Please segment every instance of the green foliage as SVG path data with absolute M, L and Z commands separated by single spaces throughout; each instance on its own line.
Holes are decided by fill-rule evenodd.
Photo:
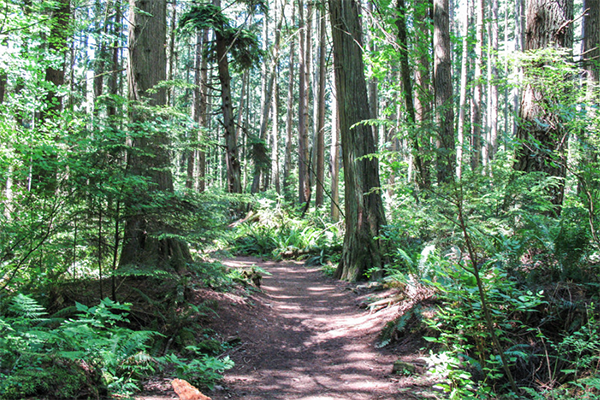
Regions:
M 227 370 L 232 368 L 234 364 L 228 356 L 221 359 L 203 354 L 199 351 L 198 357 L 191 360 L 172 354 L 156 359 L 161 363 L 174 369 L 177 378 L 183 379 L 198 387 L 206 387 L 212 390 L 216 382 L 222 378 L 222 373 Z M 193 348 L 188 348 L 188 350 L 197 350 Z
M 565 377 L 569 377 L 571 384 L 577 387 L 581 385 L 580 379 L 587 382 L 590 377 L 597 376 L 600 359 L 600 325 L 597 319 L 597 310 L 592 303 L 587 307 L 587 321 L 578 329 L 570 333 L 567 333 L 558 338 L 552 339 L 547 338 L 541 330 L 538 331 L 538 336 L 543 342 L 548 344 L 552 350 L 547 360 L 552 380 L 557 381 L 564 380 Z M 593 384 L 593 380 L 589 382 Z
M 510 396 L 504 365 L 490 335 L 481 301 L 481 289 L 486 297 L 494 331 L 509 368 L 523 394 L 535 398 L 565 398 L 582 395 L 587 390 L 589 398 L 596 396 L 597 356 L 597 310 L 584 312 L 590 294 L 597 293 L 597 270 L 591 260 L 596 259 L 597 249 L 593 234 L 597 216 L 590 212 L 596 203 L 595 192 L 568 192 L 561 214 L 557 216 L 547 189 L 557 184 L 556 179 L 540 173 L 521 174 L 512 172 L 512 163 L 500 153 L 491 168 L 493 175 L 488 177 L 466 172 L 464 179 L 455 186 L 429 193 L 416 193 L 402 185 L 395 193 L 391 222 L 385 229 L 389 260 L 385 270 L 385 280 L 413 290 L 422 285 L 436 293 L 431 301 L 438 306 L 432 313 L 427 303 L 416 303 L 397 319 L 389 323 L 381 334 L 381 345 L 386 344 L 416 329 L 425 332 L 431 348 L 430 368 L 440 380 L 440 386 L 451 398 L 493 398 L 503 393 Z M 586 173 L 579 176 L 579 187 L 594 186 L 596 178 Z M 466 220 L 466 234 L 462 232 L 456 205 L 461 203 Z M 482 286 L 478 287 L 471 261 L 474 253 Z M 586 166 L 587 171 L 597 167 Z
M 256 32 L 256 28 L 252 29 L 245 29 L 240 28 L 227 30 L 225 38 L 230 45 L 231 54 L 235 62 L 233 66 L 239 72 L 257 66 L 263 57 L 263 53 L 260 47 L 260 43 Z
M 4 374 L 0 384 L 0 399 L 18 399 L 30 396 L 52 396 L 60 398 L 74 398 L 87 391 L 96 397 L 103 392 L 127 396 L 139 390 L 140 379 L 154 373 L 159 369 L 173 368 L 178 376 L 195 384 L 210 387 L 221 378 L 221 373 L 234 365 L 228 358 L 219 359 L 214 356 L 223 351 L 222 344 L 208 338 L 195 346 L 188 346 L 187 350 L 194 355 L 193 359 L 180 358 L 172 353 L 158 358 L 150 356 L 149 349 L 152 341 L 160 335 L 152 331 L 137 331 L 124 327 L 128 322 L 130 304 L 120 304 L 104 298 L 98 306 L 90 307 L 76 303 L 77 317 L 65 320 L 58 318 L 47 318 L 44 310 L 32 297 L 20 295 L 13 298 L 8 307 L 6 316 L 0 318 L 0 370 Z
M 256 29 L 248 29 L 243 27 L 235 28 L 232 26 L 232 22 L 223 12 L 219 7 L 211 4 L 203 4 L 194 6 L 182 16 L 178 26 L 189 32 L 189 28 L 194 28 L 198 30 L 207 29 L 211 29 L 219 33 L 227 44 L 228 50 L 235 61 L 234 67 L 239 71 L 250 68 L 258 64 L 262 56 L 262 52 L 258 37 L 255 32 Z M 262 2 L 255 2 L 258 4 L 248 4 L 251 8 Z
M 423 311 L 423 306 L 418 303 L 406 311 L 396 319 L 387 323 L 380 334 L 378 347 L 385 347 L 393 341 L 395 337 L 402 335 L 402 336 L 406 336 L 407 332 L 404 332 L 415 319 L 417 322 L 416 324 L 419 328 L 424 318 Z
M 242 254 L 251 254 L 278 258 L 293 257 L 305 258 L 309 264 L 322 265 L 328 262 L 335 262 L 340 249 L 342 238 L 339 225 L 326 222 L 322 215 L 316 212 L 307 219 L 295 218 L 292 213 L 285 210 L 280 202 L 266 198 L 258 200 L 257 211 L 243 223 L 237 226 L 233 239 L 234 250 Z
M 461 358 L 453 351 L 442 351 L 430 355 L 427 360 L 429 369 L 433 376 L 442 382 L 435 385 L 449 395 L 448 398 L 453 399 L 467 399 L 486 398 L 489 393 L 489 388 L 485 387 L 476 387 L 472 378 L 472 374 L 463 368 Z
M 225 16 L 220 8 L 212 4 L 208 3 L 197 6 L 194 6 L 182 16 L 178 25 L 183 28 L 190 26 L 198 30 L 209 29 L 216 29 L 221 30 L 230 23 L 229 19 Z
M 62 399 L 77 398 L 83 391 L 87 391 L 97 395 L 98 393 L 97 388 L 89 387 L 88 376 L 80 364 L 66 360 L 51 360 L 52 364 L 37 368 L 20 369 L 7 376 L 0 376 L 4 382 L 0 386 L 0 398 L 8 400 L 17 400 L 32 396 L 47 395 Z
M 2 364 L 2 371 L 10 371 L 0 387 L 0 397 L 9 399 L 34 395 L 48 395 L 72 397 L 77 393 L 88 390 L 107 390 L 111 393 L 129 394 L 138 389 L 138 381 L 145 373 L 153 371 L 151 359 L 147 352 L 149 343 L 158 333 L 147 331 L 136 331 L 119 326 L 127 321 L 129 305 L 116 303 L 106 299 L 93 308 L 77 303 L 78 318 L 65 320 L 43 318 L 43 308 L 30 297 L 18 294 L 12 301 L 8 309 L 9 314 L 0 320 Z M 69 376 L 68 380 L 57 380 L 56 376 Z M 49 384 L 60 381 L 60 385 Z
M 434 262 L 436 280 L 428 282 L 437 290 L 437 296 L 441 304 L 433 319 L 424 320 L 430 329 L 437 332 L 437 336 L 426 338 L 431 342 L 440 344 L 445 350 L 445 358 L 455 360 L 449 365 L 445 365 L 446 372 L 459 366 L 469 372 L 468 376 L 479 382 L 477 391 L 496 384 L 503 376 L 501 360 L 489 345 L 492 341 L 485 324 L 485 317 L 476 280 L 472 273 L 455 262 L 449 262 L 442 258 L 438 258 Z M 517 282 L 494 263 L 489 263 L 480 272 L 497 337 L 505 349 L 505 354 L 512 364 L 529 356 L 522 352 L 514 351 L 517 337 L 527 332 L 525 322 L 534 317 L 545 303 L 542 292 L 536 293 L 519 289 Z M 464 381 L 466 375 L 457 372 L 459 379 L 449 373 L 446 389 L 452 393 L 457 390 L 465 390 Z

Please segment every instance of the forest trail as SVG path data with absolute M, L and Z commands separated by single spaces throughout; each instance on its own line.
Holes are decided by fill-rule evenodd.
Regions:
M 333 400 L 422 399 L 426 397 L 427 387 L 419 387 L 411 378 L 392 376 L 392 367 L 399 355 L 376 347 L 377 338 L 385 323 L 395 317 L 398 310 L 391 308 L 372 314 L 358 307 L 358 296 L 348 288 L 348 284 L 329 278 L 318 268 L 305 266 L 300 263 L 264 261 L 256 258 L 242 257 L 222 262 L 230 268 L 249 268 L 255 264 L 272 274 L 263 277 L 260 293 L 253 294 L 244 304 L 218 305 L 219 318 L 213 329 L 221 332 L 225 330 L 240 339 L 242 343 L 228 352 L 236 366 L 225 373 L 225 380 L 215 391 L 207 393 L 213 400 L 235 399 L 254 400 Z

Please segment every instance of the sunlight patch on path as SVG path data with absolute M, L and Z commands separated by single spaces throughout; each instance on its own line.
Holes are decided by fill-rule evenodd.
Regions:
M 262 287 L 264 304 L 268 304 L 271 313 L 269 323 L 263 327 L 269 330 L 255 340 L 261 344 L 260 348 L 254 348 L 259 354 L 248 352 L 246 357 L 226 377 L 226 382 L 236 388 L 239 399 L 256 400 L 351 400 L 400 399 L 408 397 L 401 396 L 389 376 L 394 359 L 394 355 L 378 353 L 374 345 L 380 330 L 386 321 L 369 314 L 357 307 L 354 294 L 347 290 L 345 284 L 326 278 L 318 268 L 302 266 L 297 263 L 262 263 L 256 259 L 245 259 L 223 262 L 227 266 L 235 268 L 248 268 L 256 264 L 272 274 L 263 277 Z

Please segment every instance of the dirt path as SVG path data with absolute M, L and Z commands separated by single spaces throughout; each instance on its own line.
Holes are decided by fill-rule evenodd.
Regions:
M 255 307 L 261 310 L 255 321 L 238 321 L 239 334 L 242 340 L 242 346 L 231 354 L 237 366 L 226 374 L 225 383 L 226 391 L 210 395 L 215 399 L 287 399 L 319 400 L 404 399 L 415 398 L 412 390 L 400 384 L 400 380 L 391 376 L 392 363 L 399 357 L 376 348 L 375 343 L 382 326 L 393 317 L 393 310 L 381 312 L 376 317 L 357 306 L 357 296 L 344 284 L 327 277 L 317 268 L 309 268 L 299 264 L 290 262 L 281 263 L 260 261 L 256 259 L 241 258 L 224 262 L 231 267 L 249 267 L 255 263 L 272 274 L 263 278 L 261 295 L 257 296 Z
M 248 257 L 222 261 L 231 268 L 249 268 L 253 265 L 259 266 L 272 274 L 263 277 L 261 291 L 247 298 L 230 294 L 221 294 L 216 298 L 219 317 L 210 322 L 208 326 L 225 337 L 236 338 L 241 344 L 228 351 L 236 366 L 225 373 L 224 382 L 207 394 L 214 400 L 236 399 L 253 400 L 331 400 L 420 399 L 429 398 L 427 385 L 421 387 L 411 378 L 392 375 L 392 365 L 398 358 L 398 349 L 393 351 L 376 348 L 377 338 L 383 326 L 397 315 L 397 310 L 392 308 L 372 314 L 358 307 L 359 297 L 344 283 L 327 277 L 317 268 L 306 267 L 300 263 L 267 261 Z M 408 351 L 403 360 L 415 361 L 419 356 L 414 347 Z M 143 400 L 158 399 L 160 397 L 138 397 Z

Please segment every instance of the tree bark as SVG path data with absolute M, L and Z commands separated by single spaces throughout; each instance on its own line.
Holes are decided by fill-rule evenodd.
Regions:
M 414 99 L 416 120 L 422 133 L 416 138 L 420 146 L 420 150 L 423 156 L 422 161 L 423 166 L 422 187 L 427 189 L 431 184 L 430 163 L 431 151 L 431 135 L 426 132 L 433 132 L 433 120 L 432 105 L 434 102 L 433 89 L 431 84 L 430 57 L 431 30 L 428 21 L 432 10 L 428 0 L 415 0 L 414 22 L 415 26 L 414 34 L 417 38 L 416 43 L 418 54 L 415 65 L 415 87 L 416 95 Z
M 253 143 L 254 164 L 253 179 L 251 190 L 252 194 L 258 193 L 261 188 L 261 182 L 268 167 L 267 152 L 267 132 L 270 112 L 270 108 L 272 104 L 272 95 L 273 81 L 274 77 L 267 62 L 263 62 L 261 68 L 261 108 L 258 140 Z M 263 20 L 262 39 L 262 50 L 266 56 L 268 52 L 269 42 L 269 32 L 268 13 L 266 13 Z M 271 62 L 275 61 L 272 58 Z
M 7 76 L 7 73 L 3 70 L 1 70 L 0 73 L 0 105 L 4 103 L 5 96 L 6 92 Z
M 517 140 L 523 144 L 517 148 L 516 155 L 515 170 L 526 172 L 540 171 L 559 178 L 559 185 L 551 189 L 552 203 L 560 207 L 562 203 L 564 191 L 565 163 L 566 132 L 560 116 L 547 109 L 551 102 L 550 93 L 556 89 L 542 87 L 535 83 L 534 69 L 545 67 L 543 63 L 525 69 L 524 74 L 532 82 L 525 85 L 519 115 L 519 125 L 517 131 Z M 524 51 L 532 51 L 546 48 L 552 46 L 558 48 L 571 49 L 573 42 L 573 0 L 530 0 L 527 9 L 527 22 L 525 46 Z
M 362 52 L 362 30 L 360 24 L 358 3 L 354 0 L 329 0 L 329 5 L 332 31 L 338 106 L 344 166 L 346 231 L 341 259 L 336 271 L 336 277 L 344 280 L 353 281 L 363 278 L 365 272 L 369 269 L 379 270 L 383 265 L 383 252 L 382 245 L 378 239 L 382 227 L 385 223 L 385 219 L 380 191 L 379 169 L 377 157 L 364 157 L 376 151 L 372 130 L 370 126 L 362 124 L 354 126 L 358 122 L 368 119 L 370 115 Z
M 208 65 L 208 57 L 204 54 L 204 50 L 208 46 L 209 36 L 209 29 L 203 30 L 202 44 L 203 48 L 202 53 L 202 60 L 200 68 L 200 107 L 198 117 L 199 126 L 204 129 L 199 131 L 197 152 L 196 175 L 196 190 L 201 193 L 206 190 L 207 152 L 207 147 L 205 143 L 210 123 L 210 119 L 208 115 L 209 103 L 209 96 L 210 90 L 209 86 Z
M 308 113 L 307 109 L 308 105 L 307 72 L 307 65 L 306 58 L 307 52 L 306 47 L 306 27 L 304 17 L 304 4 L 303 0 L 299 0 L 298 4 L 299 10 L 300 34 L 299 58 L 299 85 L 298 126 L 298 158 L 299 180 L 299 195 L 298 200 L 299 204 L 306 204 L 310 199 L 311 193 L 309 171 L 309 161 L 310 163 L 309 151 L 307 119 Z
M 469 17 L 469 1 L 467 0 L 464 12 L 462 25 L 462 48 L 461 67 L 460 86 L 459 109 L 459 115 L 457 131 L 457 178 L 461 180 L 462 174 L 465 145 L 465 138 L 464 131 L 466 120 L 467 97 L 468 61 L 468 49 Z
M 525 29 L 524 24 L 524 0 L 515 0 L 515 52 L 524 50 L 524 33 Z M 518 88 L 514 88 L 512 93 L 513 111 L 513 119 L 512 132 L 514 137 L 517 137 L 518 123 L 518 118 L 520 103 L 520 91 Z M 522 80 L 522 68 L 519 68 L 519 76 Z
M 448 0 L 434 0 L 434 44 L 434 79 L 435 89 L 436 123 L 438 127 L 438 132 L 436 158 L 436 163 L 438 183 L 447 183 L 452 181 L 455 173 L 456 165 L 456 157 L 454 139 L 454 113 L 452 97 L 453 93 L 451 75 L 451 47 L 449 25 L 449 17 Z
M 287 101 L 286 130 L 285 152 L 284 159 L 283 181 L 284 193 L 287 200 L 292 200 L 287 195 L 291 184 L 290 180 L 292 168 L 293 116 L 294 87 L 295 75 L 295 56 L 296 42 L 295 37 L 292 37 L 290 45 L 289 64 L 289 75 Z M 292 23 L 295 23 L 295 12 L 296 8 L 293 5 L 292 18 L 291 16 Z
M 193 188 L 199 192 L 204 192 L 206 187 L 205 179 L 206 163 L 206 157 L 204 141 L 205 131 L 207 128 L 208 88 L 208 61 L 204 53 L 208 45 L 209 29 L 204 29 L 196 33 L 196 39 L 194 65 L 194 89 L 192 95 L 192 118 L 198 125 L 198 131 L 195 139 L 198 142 L 194 144 L 190 158 L 188 161 L 188 179 L 185 185 L 189 188 Z
M 277 81 L 275 81 L 273 89 L 272 103 L 272 113 L 271 156 L 271 181 L 277 193 L 281 194 L 280 168 L 279 166 L 280 162 L 279 153 L 279 123 L 278 119 L 279 111 L 279 86 Z M 274 73 L 278 73 L 276 69 Z
M 274 33 L 274 40 L 271 53 L 271 59 L 269 64 L 264 63 L 264 86 L 262 92 L 262 101 L 259 137 L 261 141 L 259 146 L 266 146 L 260 151 L 266 158 L 266 148 L 269 117 L 272 108 L 274 88 L 276 77 L 279 54 L 281 34 L 281 29 L 283 21 L 283 11 L 278 17 L 276 7 L 275 9 L 274 18 L 278 21 Z M 257 193 L 260 189 L 261 178 L 266 176 L 268 172 L 268 160 L 255 160 L 255 168 L 253 182 L 251 190 L 252 193 Z M 267 28 L 264 28 L 263 33 L 269 32 Z
M 373 119 L 378 119 L 379 110 L 378 103 L 378 81 L 375 76 L 371 76 L 368 82 L 368 91 L 370 110 L 372 120 Z M 374 41 L 369 30 L 367 30 L 367 37 L 368 53 L 374 54 L 376 50 L 375 42 Z M 373 0 L 367 0 L 366 2 L 368 18 L 373 18 Z M 375 138 L 375 142 L 377 149 L 379 146 L 379 134 L 378 132 L 379 128 L 375 126 L 373 129 Z
M 487 144 L 488 152 L 488 160 L 493 160 L 498 149 L 498 111 L 499 103 L 498 80 L 498 57 L 499 43 L 498 20 L 498 0 L 492 0 L 491 9 L 491 13 L 490 58 L 491 69 L 490 92 L 490 116 L 489 114 L 490 124 L 489 139 Z
M 306 106 L 304 110 L 305 114 L 308 156 L 308 180 L 309 190 L 312 195 L 312 181 L 313 175 L 311 172 L 312 164 L 310 142 L 311 123 L 314 127 L 314 113 L 311 118 L 311 108 L 316 104 L 314 101 L 310 102 L 311 95 L 314 91 L 313 84 L 313 70 L 314 64 L 312 54 L 313 56 L 313 45 L 312 41 L 313 33 L 313 26 L 314 10 L 313 1 L 309 0 L 306 3 L 306 15 L 305 22 L 306 26 L 304 32 L 306 36 L 305 47 L 306 55 L 305 59 L 306 99 Z
M 63 59 L 68 49 L 67 41 L 69 36 L 69 22 L 71 15 L 71 9 L 70 0 L 59 0 L 52 13 L 50 23 L 50 31 L 48 43 L 49 52 L 54 54 Z M 51 84 L 51 86 L 46 97 L 47 108 L 42 112 L 41 116 L 42 122 L 48 117 L 59 114 L 62 110 L 62 99 L 57 93 L 56 88 L 64 84 L 65 80 L 65 73 L 64 62 L 57 65 L 53 65 L 46 68 L 45 75 L 45 80 Z
M 94 61 L 94 69 L 93 90 L 94 98 L 93 113 L 95 116 L 99 112 L 97 101 L 102 95 L 104 88 L 104 78 L 106 66 L 108 59 L 108 44 L 106 38 L 110 27 L 109 20 L 111 14 L 113 10 L 111 10 L 112 6 L 111 1 L 107 2 L 101 26 L 97 27 L 96 31 L 99 42 L 97 45 L 97 51 L 96 58 Z M 101 2 L 96 0 L 95 7 L 98 13 L 102 12 Z
M 324 12 L 320 19 L 319 57 L 319 75 L 318 98 L 318 115 L 317 122 L 316 143 L 314 147 L 316 148 L 316 176 L 315 207 L 317 208 L 324 204 L 324 183 L 325 177 L 324 173 L 325 165 L 325 96 L 327 60 L 326 59 L 326 18 Z
M 586 97 L 588 120 L 592 121 L 597 117 L 598 113 L 595 106 L 600 99 L 600 0 L 584 0 L 583 7 L 584 11 L 582 35 L 583 37 L 581 50 L 583 62 L 584 76 L 584 83 L 586 91 Z M 596 165 L 598 158 L 598 153 L 592 145 L 587 145 L 584 154 L 584 161 L 589 165 Z M 582 139 L 589 142 L 594 135 L 594 130 L 591 126 L 580 134 Z M 582 190 L 578 185 L 578 191 Z
M 229 193 L 242 193 L 241 180 L 241 168 L 239 156 L 238 141 L 235 128 L 231 92 L 231 78 L 229 70 L 228 48 L 228 44 L 220 29 L 215 29 L 216 48 L 216 52 L 218 68 L 218 75 L 221 87 L 221 93 L 223 124 L 226 153 L 225 158 L 227 173 L 227 188 Z M 221 9 L 221 0 L 213 0 L 213 4 Z
M 600 82 L 600 0 L 584 0 L 583 8 L 585 12 L 583 22 L 583 33 L 582 52 L 584 63 L 584 68 L 586 72 L 586 77 L 592 88 Z
M 200 95 L 201 75 L 202 49 L 202 37 L 203 31 L 197 31 L 194 49 L 194 86 L 192 91 L 191 114 L 192 120 L 198 123 L 198 131 L 195 136 L 192 130 L 190 133 L 190 142 L 188 145 L 188 152 L 186 175 L 186 188 L 191 189 L 197 187 L 196 176 L 195 177 L 198 149 L 200 144 L 201 132 L 202 128 L 199 122 L 200 116 L 200 103 L 201 99 Z M 197 144 L 193 142 L 197 140 Z
M 473 99 L 472 130 L 472 142 L 471 165 L 474 172 L 480 166 L 482 157 L 482 143 L 481 139 L 482 133 L 482 109 L 483 87 L 483 62 L 484 30 L 485 2 L 482 0 L 478 0 L 475 7 L 476 15 L 476 29 L 475 52 L 475 65 L 474 80 L 475 84 L 474 88 Z
M 561 178 L 565 177 L 565 165 L 564 152 L 567 141 L 564 136 L 566 135 L 561 118 L 557 115 L 548 110 L 549 101 L 547 88 L 529 83 L 525 86 L 519 112 L 519 125 L 517 131 L 517 139 L 524 144 L 517 148 L 515 170 L 527 172 L 540 171 L 545 172 L 549 175 Z M 525 37 L 525 51 L 539 50 L 552 46 L 559 48 L 571 49 L 573 42 L 573 0 L 530 0 L 527 9 L 527 27 Z M 564 190 L 564 180 L 560 179 L 559 185 L 551 190 L 552 202 L 558 206 L 562 205 Z M 524 72 L 527 77 L 531 78 L 532 68 L 526 68 Z M 533 68 L 543 68 L 542 64 L 533 66 Z M 560 162 L 555 162 L 554 158 L 558 158 Z
M 335 82 L 335 71 L 332 71 L 333 78 L 332 95 L 334 102 L 331 115 L 331 198 L 332 202 L 331 207 L 331 220 L 338 223 L 340 216 L 339 182 L 340 162 L 340 136 L 338 112 L 337 99 L 337 94 Z
M 133 265 L 162 268 L 170 267 L 178 271 L 184 270 L 191 257 L 186 244 L 176 239 L 158 239 L 157 236 L 168 231 L 163 221 L 155 216 L 161 212 L 155 209 L 155 215 L 149 215 L 143 210 L 152 204 L 151 194 L 161 192 L 173 192 L 173 182 L 170 170 L 170 161 L 167 147 L 169 140 L 166 132 L 139 132 L 133 140 L 132 149 L 128 156 L 128 170 L 134 176 L 144 178 L 148 185 L 134 190 L 135 198 L 129 200 L 125 228 L 124 243 L 120 259 L 120 266 Z M 166 89 L 159 89 L 152 93 L 147 91 L 166 78 L 166 0 L 145 1 L 141 0 L 130 0 L 129 61 L 128 76 L 130 101 L 137 103 L 147 101 L 150 106 L 166 105 Z M 134 107 L 130 114 L 131 123 L 139 129 L 144 129 L 141 124 L 154 118 L 148 112 Z
M 111 73 L 109 76 L 108 86 L 109 92 L 112 96 L 116 97 L 119 92 L 119 81 L 121 66 L 119 60 L 120 49 L 119 42 L 120 44 L 119 37 L 121 33 L 121 23 L 122 17 L 121 4 L 121 0 L 116 0 L 114 6 L 114 11 L 115 15 L 113 23 L 113 27 L 112 31 L 113 37 L 111 61 Z M 107 114 L 109 118 L 117 116 L 117 108 L 114 100 L 109 101 L 107 109 Z
M 169 39 L 168 52 L 168 71 L 167 80 L 172 81 L 175 77 L 175 72 L 177 55 L 175 43 L 176 30 L 177 18 L 177 0 L 170 0 L 170 3 L 172 12 L 171 17 L 169 34 L 168 35 Z M 175 85 L 167 91 L 167 104 L 174 106 L 175 92 Z
M 402 86 L 409 125 L 409 137 L 413 163 L 417 173 L 417 184 L 422 189 L 426 187 L 427 178 L 424 164 L 422 159 L 421 148 L 416 127 L 416 115 L 413 97 L 413 86 L 411 78 L 412 74 L 409 62 L 408 39 L 407 35 L 406 20 L 407 12 L 404 0 L 397 0 L 397 15 L 396 26 L 398 30 L 398 38 L 400 62 L 400 66 L 402 81 Z

